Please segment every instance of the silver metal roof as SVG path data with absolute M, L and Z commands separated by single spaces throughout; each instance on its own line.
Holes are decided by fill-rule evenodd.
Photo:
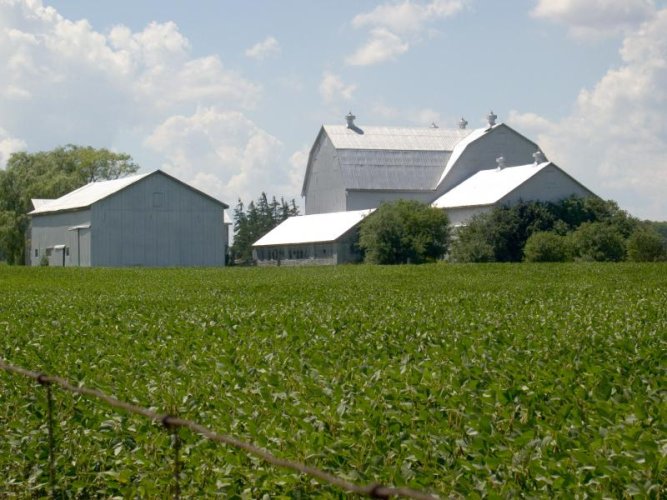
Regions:
M 374 210 L 365 210 L 327 213 L 290 217 L 253 244 L 253 246 L 264 246 L 328 242 L 334 241 L 351 229 Z
M 497 169 L 481 170 L 437 199 L 432 205 L 438 208 L 453 208 L 457 207 L 490 205 L 495 203 L 552 163 L 544 162 L 540 164 L 533 164 Z
M 347 189 L 429 190 L 435 189 L 443 169 L 451 153 L 447 151 L 389 150 L 365 150 L 346 149 L 338 151 L 338 159 L 341 169 L 344 184 Z
M 451 151 L 457 143 L 470 134 L 473 130 L 461 129 L 420 128 L 380 127 L 349 128 L 343 125 L 324 125 L 324 129 L 336 149 L 396 150 L 401 151 Z

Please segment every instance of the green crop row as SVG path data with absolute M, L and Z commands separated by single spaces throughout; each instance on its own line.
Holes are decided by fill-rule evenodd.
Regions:
M 436 265 L 418 266 L 196 270 L 0 268 L 0 357 L 13 364 L 63 377 L 157 411 L 172 413 L 263 447 L 281 457 L 304 462 L 353 481 L 408 486 L 447 497 L 662 496 L 667 484 L 667 264 Z M 113 497 L 165 497 L 173 486 L 171 435 L 144 419 L 113 410 L 95 401 L 55 390 L 57 496 L 64 498 Z M 277 498 L 342 497 L 344 492 L 183 431 L 181 490 L 185 497 Z M 34 498 L 49 495 L 49 481 L 45 390 L 37 384 L 15 375 L 0 372 L 0 497 Z

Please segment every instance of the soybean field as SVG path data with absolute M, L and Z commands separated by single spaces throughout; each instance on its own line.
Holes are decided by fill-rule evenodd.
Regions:
M 264 448 L 276 456 L 313 466 L 350 481 L 408 487 L 443 497 L 665 497 L 667 479 L 667 264 L 511 264 L 455 265 L 442 263 L 422 266 L 347 266 L 320 268 L 135 269 L 0 268 L 0 358 L 14 365 L 64 378 L 77 385 L 98 389 L 118 399 L 190 420 Z M 54 472 L 56 498 L 153 498 L 173 495 L 174 472 L 171 463 L 174 435 L 142 417 L 118 411 L 89 398 L 53 389 L 55 461 L 50 471 L 45 388 L 31 380 L 0 370 L 0 498 L 38 498 L 51 496 L 50 473 Z M 185 498 L 343 498 L 346 492 L 308 476 L 272 466 L 237 449 L 220 445 L 191 432 L 181 432 L 178 493 Z

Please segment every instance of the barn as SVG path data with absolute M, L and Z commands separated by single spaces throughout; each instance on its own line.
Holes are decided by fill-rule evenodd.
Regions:
M 572 196 L 595 196 L 592 192 L 552 162 L 548 161 L 538 145 L 506 124 L 496 122 L 497 117 L 491 110 L 485 127 L 469 130 L 467 121 L 461 117 L 457 128 L 443 129 L 434 124 L 430 127 L 395 127 L 359 126 L 351 112 L 346 117 L 346 125 L 322 125 L 310 151 L 302 188 L 306 215 L 343 213 L 377 208 L 381 203 L 402 199 L 410 199 L 432 204 L 445 210 L 454 226 L 465 225 L 473 216 L 496 206 L 507 205 L 521 201 L 556 201 Z M 303 239 L 308 237 L 293 229 L 289 234 L 294 238 Z M 286 238 L 282 244 L 285 249 L 293 242 Z M 309 230 L 304 224 L 303 231 Z
M 224 266 L 228 244 L 228 223 L 225 219 L 226 204 L 160 170 L 113 180 L 90 183 L 57 199 L 49 200 L 33 199 L 34 210 L 29 213 L 31 220 L 30 264 L 35 266 L 48 262 L 50 266 L 112 267 L 139 266 L 161 267 L 172 266 Z

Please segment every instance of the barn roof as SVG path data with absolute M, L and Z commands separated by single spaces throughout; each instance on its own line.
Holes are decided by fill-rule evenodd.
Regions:
M 496 169 L 483 170 L 478 172 L 449 191 L 433 202 L 433 206 L 440 208 L 451 208 L 469 206 L 480 206 L 494 204 L 523 184 L 529 179 L 549 165 L 554 165 L 550 162 L 545 162 L 538 164 L 534 164 Z
M 97 202 L 110 196 L 147 177 L 158 173 L 172 179 L 188 188 L 198 192 L 224 206 L 224 208 L 228 208 L 227 205 L 160 170 L 156 170 L 148 173 L 134 175 L 111 180 L 92 182 L 66 194 L 59 198 L 51 200 L 41 199 L 35 199 L 31 200 L 35 209 L 28 214 L 35 215 L 86 208 Z
M 263 246 L 327 242 L 335 241 L 359 223 L 362 219 L 374 210 L 367 210 L 327 213 L 290 217 L 253 244 L 254 247 Z
M 403 191 L 434 190 L 455 146 L 474 131 L 470 129 L 449 129 L 418 127 L 349 127 L 342 125 L 324 125 L 313 147 L 314 149 L 323 136 L 328 137 L 337 152 L 337 159 L 340 165 L 345 189 L 370 190 L 399 190 Z M 312 149 L 304 179 L 302 194 L 304 196 L 312 161 Z

